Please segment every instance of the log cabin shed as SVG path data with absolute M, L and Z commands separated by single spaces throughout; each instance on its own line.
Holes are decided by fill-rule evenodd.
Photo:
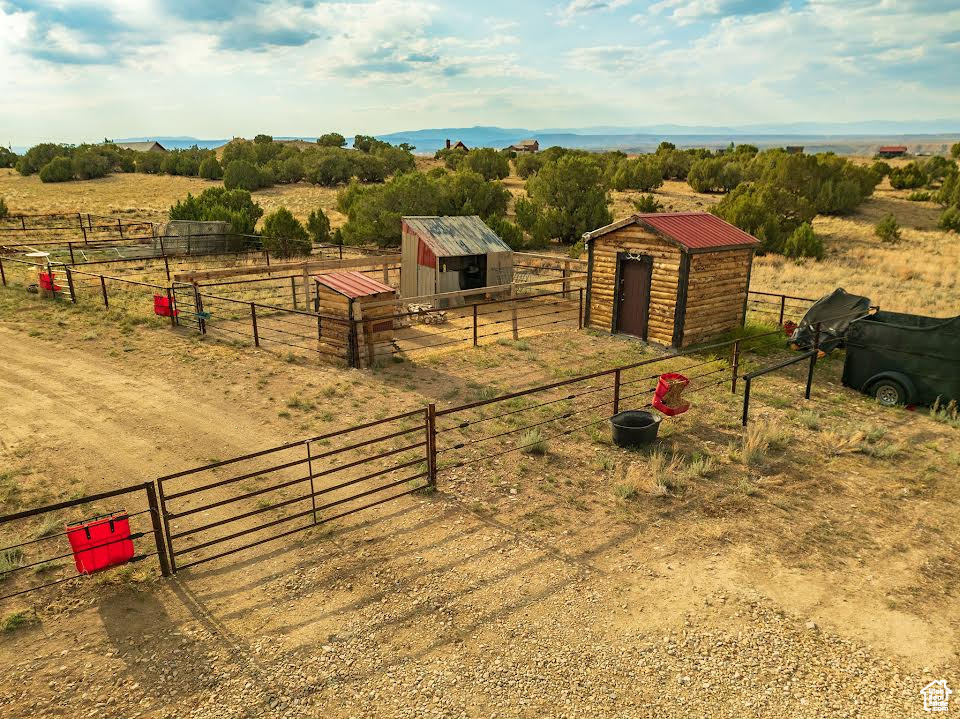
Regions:
M 357 358 L 363 358 L 369 367 L 374 361 L 378 353 L 388 351 L 395 325 L 394 318 L 398 308 L 396 304 L 389 301 L 396 299 L 396 289 L 357 271 L 343 271 L 314 275 L 315 288 L 314 311 L 323 317 L 317 322 L 320 343 L 328 345 L 331 351 L 342 356 L 352 365 Z M 358 320 L 356 333 L 350 319 Z M 343 318 L 342 322 L 326 318 Z
M 588 253 L 588 270 L 585 326 L 614 333 L 628 334 L 659 344 L 678 348 L 698 343 L 743 325 L 753 256 L 759 244 L 756 238 L 712 214 L 696 212 L 636 214 L 585 234 L 584 238 Z
M 409 216 L 402 218 L 401 281 L 401 296 L 405 298 L 427 296 L 441 293 L 476 290 L 492 286 L 509 285 L 513 278 L 513 250 L 477 216 Z

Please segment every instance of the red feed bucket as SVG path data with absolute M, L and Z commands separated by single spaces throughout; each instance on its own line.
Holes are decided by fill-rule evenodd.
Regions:
M 67 535 L 73 551 L 77 571 L 81 574 L 88 574 L 128 562 L 134 555 L 134 548 L 130 530 L 128 515 L 124 511 L 114 514 L 85 521 L 67 527 Z
M 673 416 L 684 413 L 690 408 L 690 404 L 681 398 L 681 393 L 689 384 L 689 379 L 678 373 L 665 373 L 660 376 L 656 388 L 652 406 L 667 416 Z

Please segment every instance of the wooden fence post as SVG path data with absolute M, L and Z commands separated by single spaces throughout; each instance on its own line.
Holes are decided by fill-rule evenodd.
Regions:
M 0 282 L 2 282 L 2 286 L 6 286 L 7 284 L 3 267 L 2 256 L 0 256 Z
M 72 303 L 76 304 L 77 302 L 72 274 L 70 267 L 65 266 L 64 269 L 66 273 L 68 286 Z
M 291 291 L 292 301 L 293 305 L 293 309 L 298 309 L 298 303 L 296 285 L 296 279 L 295 275 L 290 277 Z
M 584 290 L 581 286 L 579 289 L 578 316 L 578 329 L 583 329 L 584 311 Z
M 166 290 L 167 306 L 170 313 L 171 327 L 176 327 L 177 323 L 177 313 L 174 307 L 172 292 L 170 287 L 167 287 Z
M 260 346 L 256 311 L 256 304 L 252 301 L 250 305 L 252 328 L 253 335 L 255 346 L 258 347 Z
M 108 295 L 104 276 L 100 274 L 100 280 L 103 300 L 105 309 L 109 307 L 108 299 Z

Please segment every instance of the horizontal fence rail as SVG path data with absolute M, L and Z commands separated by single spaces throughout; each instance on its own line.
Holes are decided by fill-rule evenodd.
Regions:
M 127 539 L 133 541 L 135 552 L 130 562 L 138 562 L 156 555 L 162 576 L 168 576 L 171 572 L 161 525 L 161 515 L 155 486 L 152 481 L 0 516 L 0 553 L 5 569 L 0 575 L 0 601 L 75 580 L 84 575 L 78 574 L 73 559 L 126 540 L 122 539 L 101 541 L 75 553 L 70 544 L 68 527 L 73 531 L 84 518 L 116 515 L 116 519 L 128 519 L 132 533 Z

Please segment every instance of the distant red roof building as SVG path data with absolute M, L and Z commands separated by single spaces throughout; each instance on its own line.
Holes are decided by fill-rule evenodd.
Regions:
M 907 147 L 902 145 L 898 145 L 894 146 L 881 146 L 878 150 L 877 154 L 882 157 L 896 157 L 904 155 L 907 153 Z
M 700 212 L 680 212 L 678 213 L 643 213 L 634 215 L 588 233 L 584 236 L 588 241 L 631 224 L 638 224 L 652 231 L 667 240 L 690 252 L 738 248 L 755 248 L 760 244 L 758 239 L 713 214 Z

